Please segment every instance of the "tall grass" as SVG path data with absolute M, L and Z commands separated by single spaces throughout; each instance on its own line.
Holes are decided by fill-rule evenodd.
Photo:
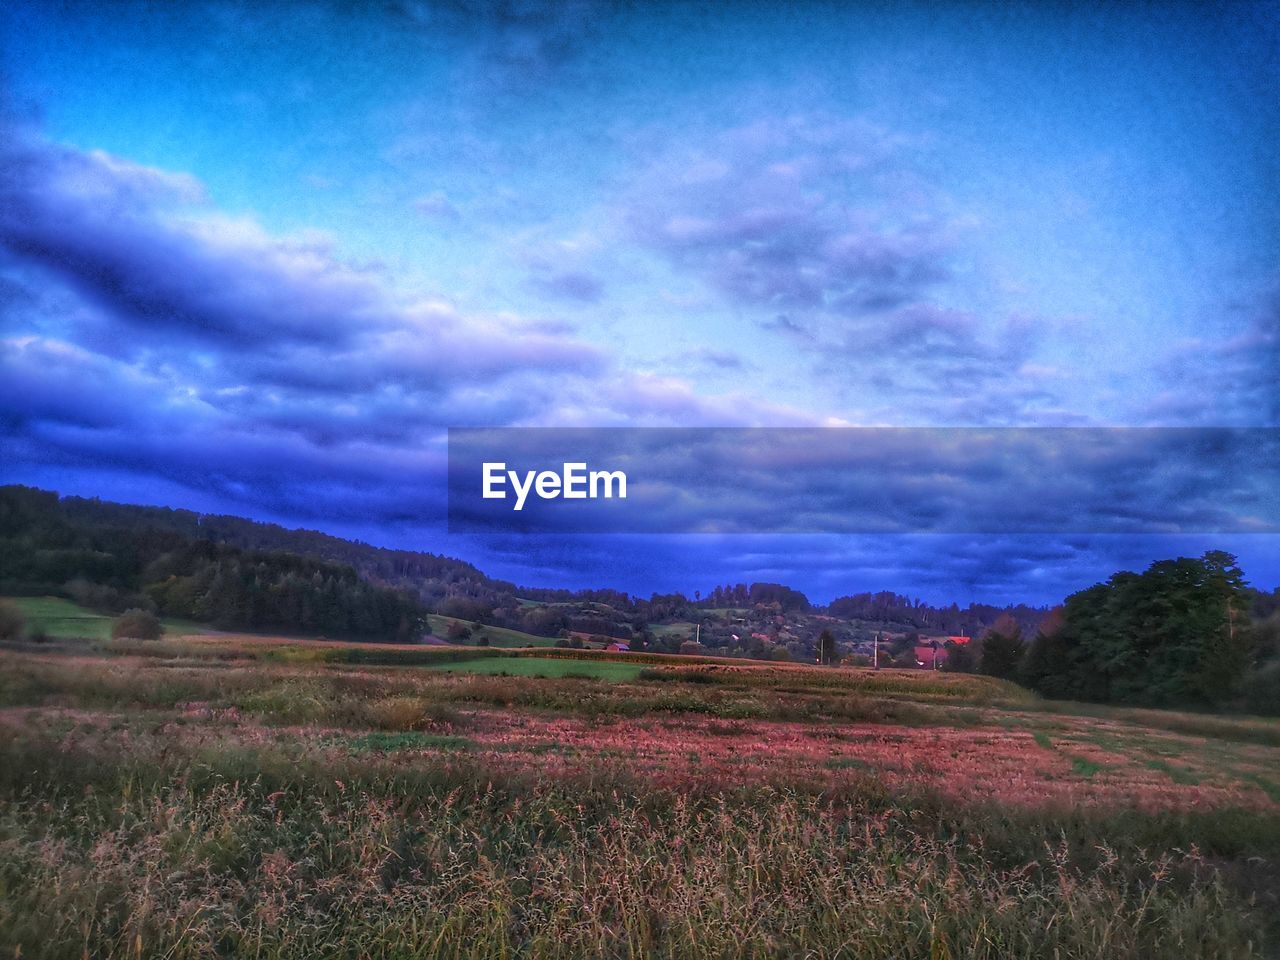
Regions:
M 1280 943 L 1280 814 L 1270 809 L 1145 811 L 1075 806 L 1003 808 L 958 802 L 903 781 L 892 789 L 871 765 L 831 760 L 813 776 L 738 781 L 702 776 L 695 766 L 654 776 L 616 750 L 557 767 L 550 756 L 510 765 L 498 749 L 480 749 L 488 707 L 514 707 L 549 723 L 571 714 L 581 729 L 613 728 L 610 717 L 643 717 L 679 729 L 671 714 L 811 722 L 834 736 L 846 722 L 994 725 L 1009 714 L 980 704 L 983 691 L 945 678 L 840 680 L 838 671 L 678 670 L 635 682 L 451 674 L 436 670 L 278 654 L 220 659 L 202 653 L 203 643 L 150 656 L 0 653 L 0 707 L 52 707 L 0 716 L 0 955 L 30 958 L 478 958 L 482 957 L 835 958 L 1199 958 L 1275 956 Z M 1241 763 L 1262 763 L 1265 748 L 1238 747 Z M 1276 785 L 1260 765 L 1247 774 L 1268 790 Z M 323 728 L 299 736 L 262 722 Z M 914 701 L 894 685 L 918 682 Z M 739 723 L 721 723 L 726 737 L 739 735 Z M 1230 740 L 1238 724 L 1216 730 Z
M 29 958 L 98 957 L 611 957 L 1132 958 L 1262 957 L 1270 942 L 1265 914 L 1191 846 L 1160 849 L 1125 839 L 1130 826 L 1079 816 L 1063 825 L 1048 817 L 1007 817 L 991 811 L 950 810 L 930 797 L 888 798 L 871 783 L 833 800 L 792 791 L 754 790 L 706 795 L 654 789 L 622 780 L 510 781 L 464 765 L 389 775 L 372 758 L 310 759 L 262 750 L 214 752 L 190 758 L 120 757 L 9 747 L 0 779 L 0 949 Z M 1184 826 L 1168 822 L 1166 841 L 1185 841 Z

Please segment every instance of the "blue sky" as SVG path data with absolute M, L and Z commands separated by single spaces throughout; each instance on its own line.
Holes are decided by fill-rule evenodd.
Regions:
M 784 579 L 819 595 L 885 587 L 939 599 L 1054 599 L 1115 569 L 1200 545 L 1142 539 L 1000 544 L 1021 556 L 997 564 L 992 542 L 762 539 L 747 549 L 691 538 L 503 543 L 443 534 L 443 428 L 476 425 L 1277 426 L 1280 183 L 1280 29 L 1275 4 L 996 5 L 455 3 L 345 4 L 16 4 L 1 12 L 0 287 L 4 478 L 85 494 L 231 512 L 458 555 L 517 582 L 695 590 L 723 580 Z M 1270 537 L 1239 537 L 1225 544 L 1265 586 L 1280 580 L 1280 557 Z

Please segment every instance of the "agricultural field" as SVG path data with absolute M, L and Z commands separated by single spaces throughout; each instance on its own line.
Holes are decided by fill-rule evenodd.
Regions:
M 1011 684 L 979 677 L 576 651 L 308 643 L 289 638 L 197 634 L 154 641 L 57 640 L 0 652 L 0 954 L 25 957 L 534 957 L 1207 958 L 1276 956 L 1280 943 L 1280 723 L 1263 719 L 1047 703 Z

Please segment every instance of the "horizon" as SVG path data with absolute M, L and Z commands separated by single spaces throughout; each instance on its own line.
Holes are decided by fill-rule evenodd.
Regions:
M 1020 605 L 1032 608 L 1050 609 L 1057 606 L 1071 594 L 1102 582 L 1122 570 L 1115 570 L 1089 583 L 1081 583 L 1056 600 L 1044 602 L 1021 600 L 994 602 L 976 598 L 962 599 L 925 595 L 870 584 L 827 596 L 816 597 L 796 585 L 783 582 L 783 586 L 799 589 L 813 607 L 824 608 L 841 597 L 886 592 L 898 594 L 939 608 L 954 605 L 962 609 L 972 606 L 991 606 L 1003 608 L 1012 608 Z M 342 537 L 327 531 L 314 528 L 274 524 L 290 531 L 313 532 L 335 537 L 378 549 L 429 553 L 472 564 L 482 574 L 494 580 L 503 581 L 508 580 L 466 558 L 436 551 L 398 546 L 350 537 Z M 668 590 L 654 590 L 641 593 L 630 590 L 622 590 L 634 598 L 643 599 L 651 595 L 679 593 L 692 600 L 696 591 L 704 596 L 719 586 L 731 585 L 740 581 L 729 581 L 679 587 Z M 274 521 L 203 511 L 163 504 L 136 503 L 116 500 L 108 501 L 100 497 L 80 497 L 86 499 L 139 507 L 184 510 L 203 516 L 224 516 L 272 525 Z M 536 584 L 508 581 L 514 583 L 517 592 L 527 589 L 565 589 L 574 591 L 597 589 L 623 589 L 618 587 L 590 583 L 571 586 L 560 584 Z M 1269 588 L 1250 580 L 1246 569 L 1245 580 L 1262 593 L 1280 591 L 1280 583 Z M 82 495 L 50 490 L 42 492 L 58 494 L 59 500 Z M 1131 572 L 1141 572 L 1148 564 L 1132 567 Z M 1172 554 L 1158 559 L 1168 560 L 1177 558 Z M 625 539 L 636 535 L 614 535 Z
M 1280 427 L 1280 199 L 1271 186 L 1280 179 L 1280 19 L 1269 4 L 1010 9 L 992 5 L 645 7 L 535 3 L 394 3 L 369 12 L 321 2 L 279 8 L 15 3 L 0 13 L 0 434 L 6 453 L 0 480 L 81 496 L 231 515 L 466 560 L 494 578 L 537 587 L 611 587 L 642 595 L 753 581 L 783 582 L 815 598 L 882 589 L 937 602 L 1049 605 L 1118 571 L 1220 547 L 1234 554 L 1254 585 L 1280 584 L 1280 550 L 1274 534 L 460 534 L 447 531 L 444 431 L 456 426 Z

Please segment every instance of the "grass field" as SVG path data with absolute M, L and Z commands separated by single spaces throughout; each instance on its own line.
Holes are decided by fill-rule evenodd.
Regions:
M 93 640 L 109 639 L 114 616 L 96 613 L 65 599 L 54 597 L 12 597 L 4 598 L 18 607 L 30 629 L 43 631 L 47 636 L 55 638 L 81 638 Z M 204 626 L 189 621 L 167 618 L 162 621 L 167 634 L 178 635 L 205 630 Z
M 1270 720 L 1044 703 L 1011 685 L 978 677 L 724 662 L 558 650 L 516 651 L 301 642 L 285 638 L 203 635 L 151 642 L 73 642 L 0 651 L 0 956 L 175 958 L 545 957 L 1220 958 L 1276 956 L 1280 933 L 1280 724 Z
M 579 660 L 563 658 L 521 657 L 517 658 L 490 658 L 456 661 L 432 666 L 436 669 L 472 673 L 533 677 L 575 677 L 622 681 L 636 679 L 646 668 L 641 664 L 600 660 Z
M 690 639 L 695 635 L 697 628 L 696 623 L 685 621 L 677 621 L 669 624 L 653 624 L 650 628 L 655 636 L 664 637 L 675 635 L 683 636 L 688 635 Z
M 449 624 L 454 622 L 462 624 L 472 629 L 476 633 L 481 633 L 490 640 L 488 645 L 501 648 L 552 647 L 556 644 L 556 638 L 543 637 L 501 627 L 489 626 L 455 618 L 451 618 L 433 614 L 428 616 L 431 632 L 447 640 Z

